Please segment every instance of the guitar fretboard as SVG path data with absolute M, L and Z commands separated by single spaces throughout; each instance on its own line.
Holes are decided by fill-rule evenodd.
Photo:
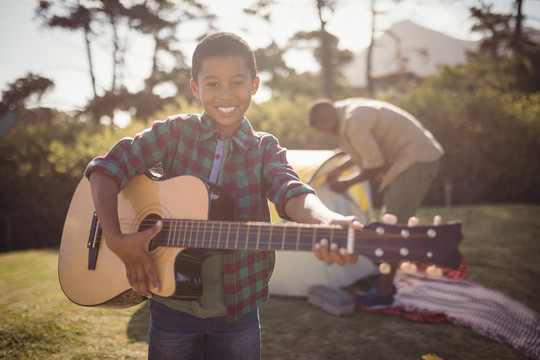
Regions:
M 164 229 L 162 235 L 157 238 L 155 244 L 160 246 L 223 249 L 248 249 L 273 250 L 310 251 L 315 243 L 322 238 L 326 238 L 331 242 L 335 242 L 342 246 L 346 244 L 348 230 L 339 226 L 324 226 L 301 224 L 272 224 L 261 222 L 241 222 L 193 220 L 164 219 Z

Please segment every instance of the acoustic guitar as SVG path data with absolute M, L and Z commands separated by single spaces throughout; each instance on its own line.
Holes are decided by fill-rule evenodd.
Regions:
M 342 226 L 287 223 L 245 222 L 233 221 L 232 202 L 226 191 L 193 176 L 182 176 L 160 181 L 151 180 L 143 174 L 132 178 L 118 196 L 118 209 L 122 233 L 132 233 L 149 228 L 160 218 L 163 222 L 163 229 L 157 236 L 149 241 L 148 247 L 162 289 L 156 295 L 186 300 L 197 300 L 202 293 L 201 267 L 207 252 L 200 249 L 251 249 L 266 250 L 311 251 L 315 242 L 326 238 L 351 252 L 365 256 L 375 262 L 395 260 L 404 260 L 455 268 L 459 267 L 461 260 L 458 246 L 462 238 L 460 223 L 410 227 L 372 223 L 357 231 Z M 86 179 L 82 179 L 75 191 L 66 219 L 60 246 L 58 270 L 60 285 L 67 298 L 78 305 L 127 308 L 147 299 L 133 291 L 127 279 L 124 263 L 108 248 L 94 209 L 90 185 Z

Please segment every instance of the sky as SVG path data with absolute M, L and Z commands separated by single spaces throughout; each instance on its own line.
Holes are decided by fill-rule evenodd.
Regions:
M 1 90 L 6 90 L 9 84 L 30 72 L 52 79 L 55 83 L 55 88 L 44 96 L 40 105 L 55 107 L 65 110 L 81 109 L 91 97 L 91 88 L 82 33 L 71 33 L 63 30 L 43 28 L 34 17 L 34 10 L 37 0 L 0 0 L 0 82 Z M 202 0 L 218 18 L 215 25 L 219 31 L 231 31 L 240 35 L 255 49 L 269 45 L 273 38 L 279 45 L 285 45 L 288 39 L 299 30 L 314 30 L 319 27 L 313 0 L 278 0 L 280 5 L 273 9 L 270 25 L 254 18 L 246 18 L 241 9 L 252 4 L 256 0 Z M 470 33 L 471 23 L 468 7 L 474 0 L 403 0 L 396 6 L 389 0 L 377 0 L 377 10 L 382 13 L 377 18 L 377 28 L 382 30 L 399 21 L 410 20 L 422 26 L 465 40 L 476 40 L 481 35 Z M 328 30 L 340 39 L 339 48 L 359 52 L 369 44 L 370 18 L 369 0 L 338 0 L 338 7 L 328 24 Z M 142 80 L 150 71 L 150 58 L 152 43 L 149 39 L 139 39 L 130 49 L 128 60 L 129 70 L 124 76 L 130 89 L 142 88 Z M 106 51 L 99 51 L 105 48 L 105 42 L 98 42 L 94 59 L 97 72 L 97 82 L 101 89 L 109 87 L 111 63 Z M 319 68 L 311 55 L 301 51 L 290 51 L 286 57 L 287 64 L 299 71 L 315 71 Z M 181 46 L 188 60 L 196 44 L 195 39 L 203 28 L 181 25 L 180 30 Z M 540 0 L 524 0 L 524 14 L 530 18 L 525 24 L 540 29 Z M 493 0 L 496 11 L 511 12 L 513 0 Z M 263 89 L 253 100 L 261 101 L 268 97 L 268 92 Z

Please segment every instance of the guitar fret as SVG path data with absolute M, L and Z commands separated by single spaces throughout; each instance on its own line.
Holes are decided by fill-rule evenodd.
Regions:
M 247 249 L 248 241 L 250 233 L 250 223 L 248 223 L 247 226 L 245 241 L 245 243 L 244 248 Z
M 222 231 L 221 233 L 222 227 L 222 222 L 219 222 L 219 230 L 217 236 L 217 247 L 219 250 L 220 246 L 221 235 Z M 212 233 L 213 235 L 213 230 Z
M 208 246 L 212 248 L 215 247 L 215 244 L 213 236 L 214 234 L 214 228 L 216 224 L 213 222 L 211 223 L 210 224 L 210 233 L 209 237 Z M 216 247 L 219 248 L 219 240 Z
M 197 228 L 195 238 L 195 247 L 200 247 L 199 244 L 199 236 L 200 222 L 197 222 Z
M 185 221 L 181 220 L 180 223 L 180 225 L 182 229 L 183 235 L 181 235 L 181 244 L 184 246 L 186 246 L 188 238 L 187 231 L 187 227 L 185 223 L 186 223 Z
M 229 248 L 229 244 L 230 230 L 231 224 L 229 221 L 228 226 L 228 228 L 226 242 L 226 247 L 227 249 Z
M 177 246 L 176 241 L 176 229 L 177 221 L 175 220 L 171 220 L 173 221 L 170 221 L 169 237 L 171 242 L 174 245 L 172 246 Z
M 181 236 L 182 230 L 182 224 L 181 220 L 177 220 L 176 222 L 177 226 L 177 235 L 176 239 L 177 246 L 181 246 L 180 245 L 182 242 L 182 234 Z
M 235 242 L 235 249 L 238 249 L 238 244 L 240 229 L 241 223 L 237 223 L 236 239 Z
M 301 226 L 298 226 L 297 231 L 296 248 L 297 251 L 299 248 L 300 235 L 301 231 Z
M 285 248 L 285 239 L 286 225 L 284 225 L 282 226 L 283 230 L 282 239 L 281 249 L 284 250 Z
M 166 245 L 168 246 L 172 246 L 171 243 L 171 232 L 169 228 L 168 234 L 167 232 L 167 236 Z M 169 223 L 171 222 L 170 220 Z M 170 228 L 170 224 L 169 227 Z M 165 226 L 165 223 L 164 224 Z
M 178 246 L 177 227 L 178 229 L 178 220 L 175 220 L 171 221 L 171 226 L 172 236 L 171 235 L 172 243 L 175 245 L 173 246 Z
M 208 225 L 208 221 L 203 222 L 205 223 L 200 222 L 203 224 L 203 233 L 201 245 L 201 248 L 204 248 L 204 242 L 206 239 L 206 225 Z
M 194 229 L 193 223 L 192 221 L 188 221 L 189 225 L 190 224 L 189 228 L 190 228 L 189 245 L 189 247 L 193 247 L 192 241 L 193 239 L 193 227 Z
M 261 229 L 261 225 L 258 226 L 257 238 L 256 245 L 255 249 L 259 249 L 260 239 Z
M 271 248 L 272 236 L 273 226 L 270 225 L 269 227 L 270 229 L 268 239 L 268 248 L 266 249 L 270 250 Z

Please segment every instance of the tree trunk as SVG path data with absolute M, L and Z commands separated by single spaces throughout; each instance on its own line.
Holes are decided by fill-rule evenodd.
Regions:
M 319 0 L 317 2 L 319 18 L 321 26 L 320 28 L 321 52 L 321 64 L 323 80 L 323 87 L 325 96 L 329 99 L 333 99 L 334 95 L 333 76 L 333 71 L 332 67 L 330 47 L 329 43 L 330 39 L 326 31 L 326 21 L 324 21 L 322 14 L 323 2 Z
M 93 63 L 91 54 L 91 50 L 89 36 L 89 31 L 90 30 L 86 29 L 84 31 L 86 47 L 87 56 L 88 60 L 89 70 L 91 80 L 94 99 L 97 98 L 97 94 L 95 76 L 93 67 Z
M 366 74 L 366 86 L 367 92 L 370 97 L 373 97 L 375 89 L 374 88 L 373 79 L 371 74 L 372 62 L 372 57 L 373 49 L 375 45 L 374 37 L 375 27 L 376 14 L 375 9 L 375 0 L 371 0 L 371 12 L 372 16 L 371 29 L 370 43 L 367 51 Z

